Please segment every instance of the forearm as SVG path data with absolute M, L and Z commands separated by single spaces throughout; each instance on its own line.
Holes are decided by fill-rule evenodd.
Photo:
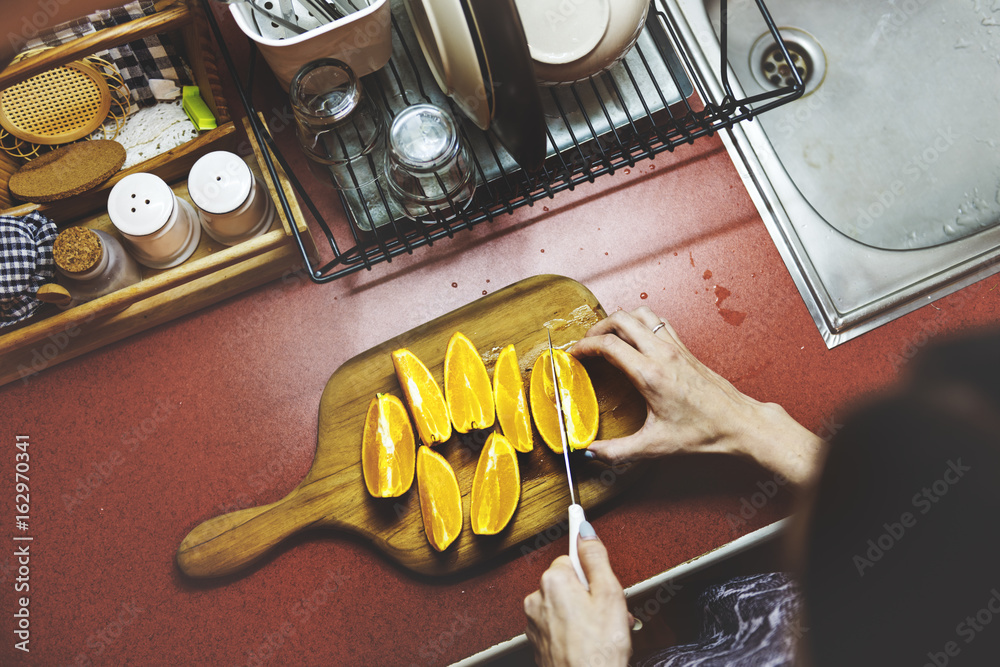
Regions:
M 749 458 L 768 470 L 783 476 L 798 490 L 809 485 L 818 473 L 822 463 L 825 442 L 797 422 L 778 404 L 749 401 L 739 421 L 734 438 L 734 453 Z

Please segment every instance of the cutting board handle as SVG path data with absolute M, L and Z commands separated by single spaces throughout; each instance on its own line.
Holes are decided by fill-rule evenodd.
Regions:
M 297 488 L 276 503 L 244 509 L 212 518 L 200 524 L 187 535 L 178 548 L 177 563 L 184 573 L 192 577 L 215 577 L 231 574 L 251 564 L 284 539 L 321 519 L 327 510 L 323 503 L 308 502 L 305 494 L 299 493 L 301 488 Z

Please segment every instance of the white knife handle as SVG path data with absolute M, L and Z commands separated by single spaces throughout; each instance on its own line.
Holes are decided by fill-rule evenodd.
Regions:
M 576 574 L 586 590 L 589 591 L 589 583 L 580 563 L 577 541 L 578 542 L 580 527 L 581 523 L 585 520 L 585 515 L 582 506 L 578 504 L 571 504 L 568 509 L 569 527 L 569 555 Z

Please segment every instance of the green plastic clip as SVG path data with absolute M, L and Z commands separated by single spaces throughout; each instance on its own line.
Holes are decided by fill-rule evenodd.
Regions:
M 182 94 L 182 107 L 189 118 L 196 128 L 200 131 L 215 129 L 217 126 L 217 121 L 209 108 L 200 95 L 199 87 L 195 86 L 184 86 Z

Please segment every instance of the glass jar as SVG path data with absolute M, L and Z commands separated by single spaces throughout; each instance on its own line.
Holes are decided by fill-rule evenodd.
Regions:
M 80 227 L 71 227 L 61 232 L 54 243 L 53 254 L 57 270 L 65 278 L 61 283 L 72 296 L 71 306 L 90 301 L 129 286 L 141 280 L 141 270 L 138 264 L 115 238 L 107 232 Z

